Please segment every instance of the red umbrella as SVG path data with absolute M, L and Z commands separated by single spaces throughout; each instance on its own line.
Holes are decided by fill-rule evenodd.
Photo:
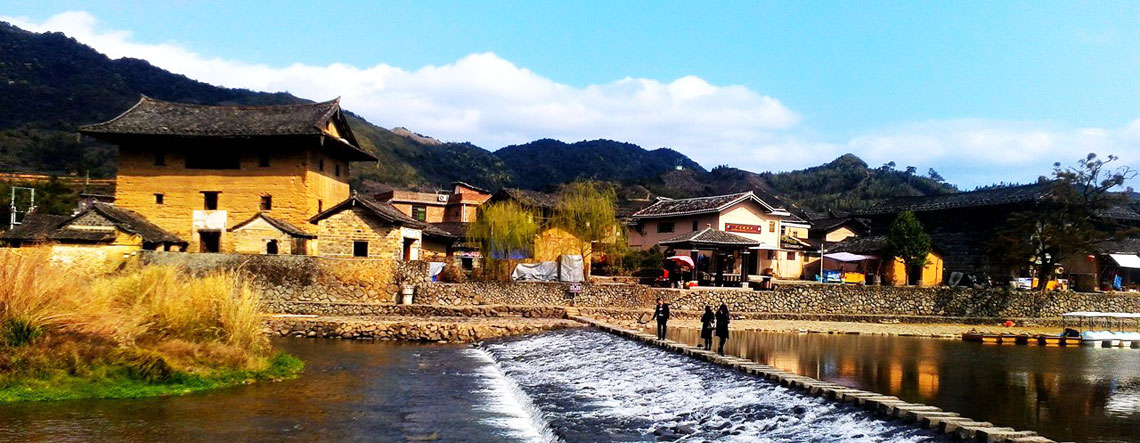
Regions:
M 687 256 L 672 256 L 667 258 L 667 260 L 672 260 L 677 262 L 690 268 L 694 268 L 695 265 L 691 257 Z

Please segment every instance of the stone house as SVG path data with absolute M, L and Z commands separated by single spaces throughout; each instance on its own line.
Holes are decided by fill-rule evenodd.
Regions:
M 150 222 L 135 212 L 105 203 L 95 202 L 73 216 L 62 216 L 31 214 L 17 227 L 0 235 L 0 241 L 9 247 L 50 247 L 53 260 L 70 264 L 101 263 L 111 258 L 127 255 L 140 250 L 184 250 L 188 243 L 177 236 Z
M 721 271 L 735 275 L 774 275 L 779 278 L 796 279 L 801 277 L 803 269 L 803 243 L 801 237 L 805 237 L 810 224 L 790 213 L 779 200 L 773 197 L 762 198 L 753 191 L 734 194 L 682 199 L 659 198 L 648 206 L 632 214 L 629 243 L 632 248 L 648 249 L 661 243 L 677 244 L 683 237 L 709 229 L 743 238 L 748 242 L 734 240 L 734 244 L 750 243 L 747 248 L 734 250 L 723 259 L 728 268 Z M 716 250 L 674 250 L 679 254 L 696 256 L 698 268 L 702 267 L 700 256 L 712 257 Z M 724 237 L 717 233 L 705 233 L 712 236 Z
M 136 212 L 163 229 L 189 241 L 191 251 L 210 252 L 253 251 L 252 245 L 263 241 L 265 229 L 232 229 L 263 214 L 312 235 L 317 227 L 307 223 L 312 216 L 349 197 L 349 164 L 354 161 L 374 161 L 378 158 L 359 147 L 337 100 L 320 103 L 267 106 L 208 106 L 166 102 L 143 97 L 135 105 L 111 121 L 80 127 L 79 133 L 119 145 L 119 167 L 114 198 L 117 206 Z M 278 245 L 278 251 L 299 249 Z
M 233 252 L 251 254 L 314 255 L 317 235 L 263 212 L 259 212 L 251 218 L 236 225 L 229 229 L 233 239 Z
M 387 258 L 403 261 L 416 260 L 439 261 L 447 253 L 424 248 L 425 242 L 445 244 L 454 240 L 449 233 L 435 228 L 426 223 L 411 218 L 389 204 L 366 197 L 354 195 L 349 198 L 323 211 L 310 219 L 310 223 L 317 226 L 319 255 L 328 257 Z

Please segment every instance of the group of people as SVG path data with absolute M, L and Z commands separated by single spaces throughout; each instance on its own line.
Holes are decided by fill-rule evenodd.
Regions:
M 703 345 L 697 344 L 707 350 L 712 350 L 713 335 L 719 338 L 719 342 L 717 351 L 719 355 L 724 355 L 724 346 L 728 339 L 729 333 L 729 324 L 731 320 L 727 305 L 722 303 L 715 313 L 710 306 L 706 305 L 701 320 L 701 328 L 700 337 L 703 341 Z M 667 329 L 667 323 L 670 317 L 670 308 L 668 303 L 659 298 L 652 318 L 657 320 L 657 336 L 659 340 L 665 340 Z

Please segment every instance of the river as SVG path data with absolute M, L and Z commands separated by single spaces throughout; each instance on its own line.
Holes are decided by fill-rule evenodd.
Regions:
M 856 388 L 896 396 L 906 401 L 934 405 L 974 419 L 1023 430 L 1033 430 L 1054 440 L 1088 442 L 1140 442 L 1140 349 L 1076 347 L 1047 347 L 1016 345 L 986 345 L 958 340 L 866 335 L 797 334 L 733 331 L 725 352 L 799 374 Z M 699 333 L 696 329 L 671 328 L 670 339 L 696 344 Z
M 751 376 L 593 330 L 577 329 L 488 342 L 481 347 L 306 339 L 280 339 L 274 343 L 307 362 L 306 374 L 294 380 L 237 387 L 177 397 L 123 400 L 88 400 L 0 405 L 0 440 L 9 441 L 396 441 L 654 441 L 662 438 L 689 441 L 840 441 L 901 442 L 944 441 L 927 431 L 880 420 L 849 406 L 803 396 Z

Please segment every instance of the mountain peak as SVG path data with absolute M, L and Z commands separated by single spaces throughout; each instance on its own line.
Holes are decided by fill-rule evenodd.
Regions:
M 435 146 L 443 144 L 442 142 L 435 138 L 414 132 L 404 127 L 396 127 L 390 130 L 395 134 L 409 139 L 423 145 L 428 145 Z

